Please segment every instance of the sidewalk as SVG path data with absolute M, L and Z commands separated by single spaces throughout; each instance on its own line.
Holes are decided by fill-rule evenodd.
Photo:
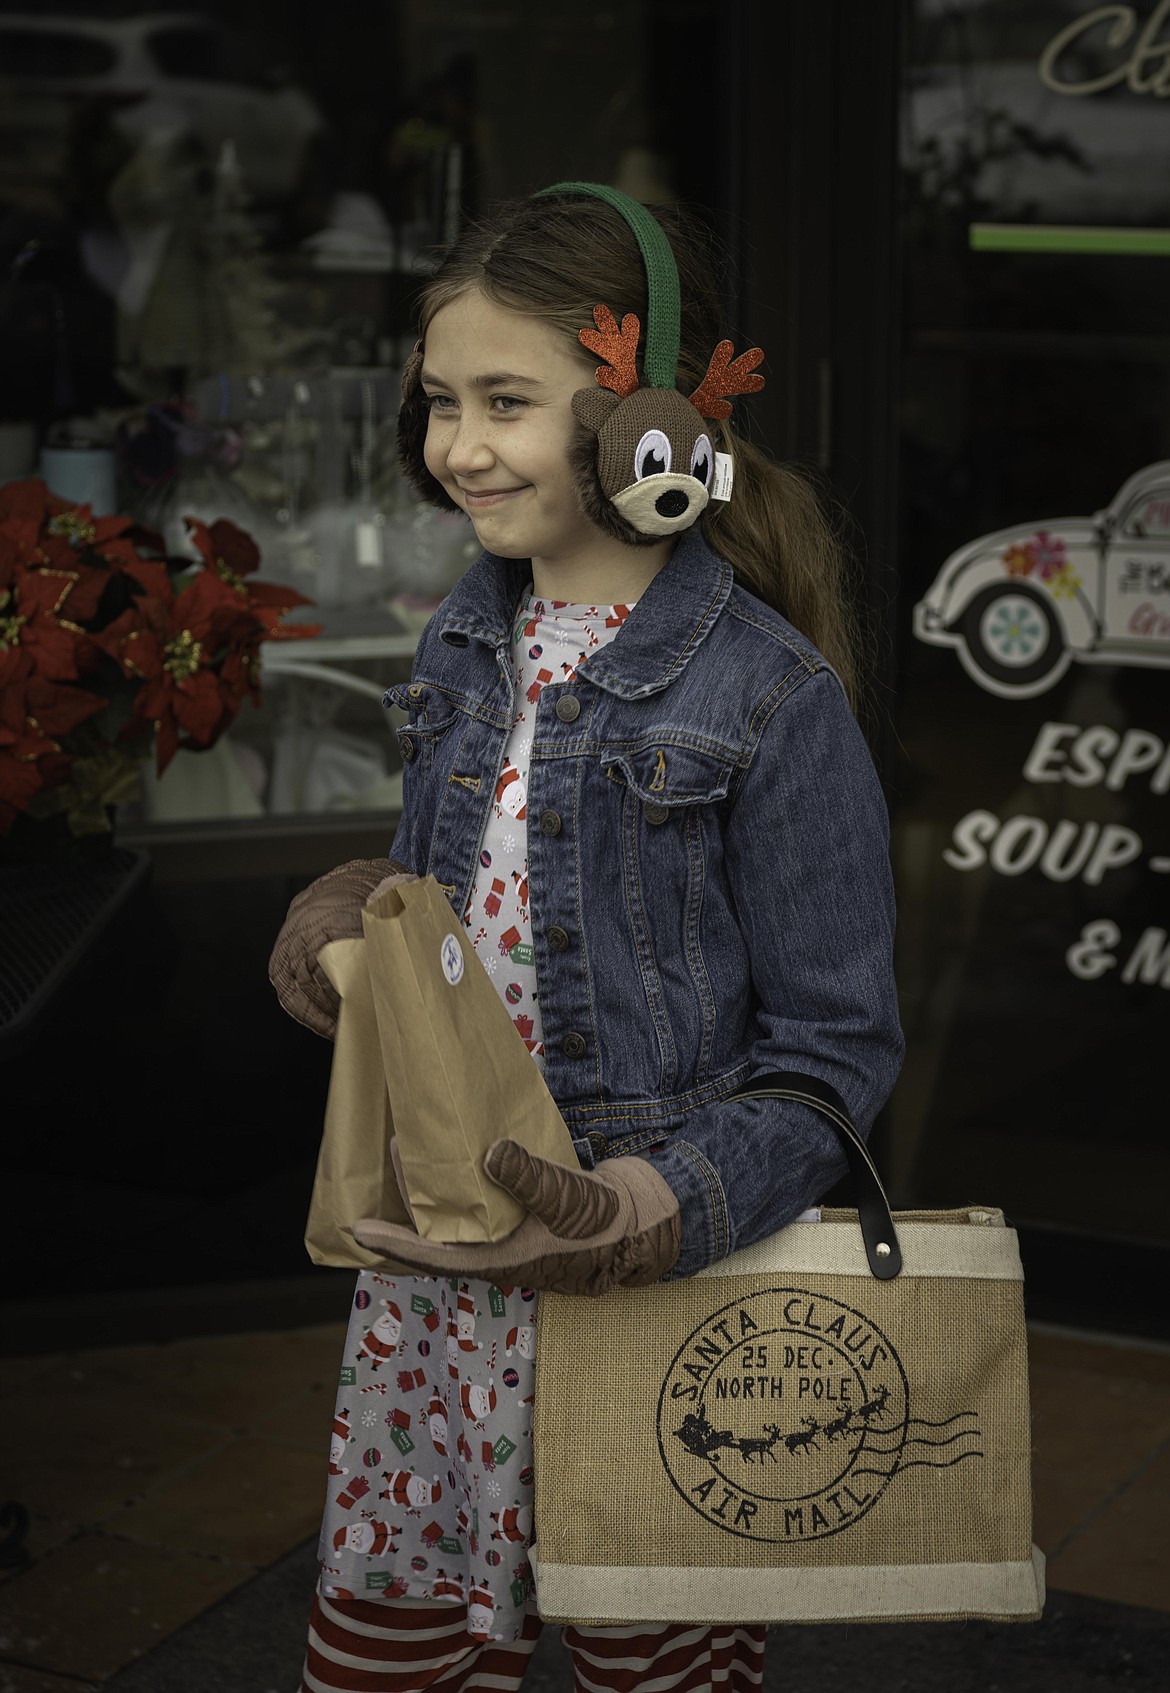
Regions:
M 19 1497 L 32 1514 L 29 1567 L 0 1573 L 0 1693 L 189 1693 L 294 1693 L 315 1567 L 313 1556 L 344 1320 L 314 1326 L 72 1351 L 64 1330 L 60 1352 L 0 1360 L 0 1448 L 9 1455 L 0 1498 Z M 1037 1327 L 1030 1343 L 1035 1443 L 1035 1538 L 1048 1555 L 1049 1608 L 1042 1624 L 794 1629 L 773 1639 L 767 1683 L 794 1693 L 864 1687 L 978 1689 L 1161 1687 L 1170 1657 L 1170 1588 L 1164 1525 L 1170 1494 L 1170 1348 Z M 554 1630 L 548 1630 L 530 1680 L 534 1689 L 568 1686 L 569 1674 Z

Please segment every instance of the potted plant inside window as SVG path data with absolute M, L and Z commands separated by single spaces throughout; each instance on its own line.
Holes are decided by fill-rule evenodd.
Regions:
M 160 775 L 181 746 L 199 750 L 214 746 L 247 699 L 260 704 L 260 651 L 264 641 L 308 638 L 319 632 L 318 626 L 283 621 L 291 608 L 311 603 L 291 588 L 254 580 L 261 554 L 253 539 L 233 522 L 186 519 L 199 559 L 167 556 L 161 537 L 124 516 L 99 517 L 48 492 L 42 482 L 25 480 L 0 487 L 0 857 L 68 856 L 81 843 L 108 840 L 113 808 L 137 795 L 139 764 L 153 752 Z

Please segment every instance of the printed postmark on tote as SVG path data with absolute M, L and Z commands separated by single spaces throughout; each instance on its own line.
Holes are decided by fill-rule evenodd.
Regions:
M 816 1540 L 845 1531 L 873 1509 L 900 1468 L 926 1462 L 937 1468 L 982 1455 L 978 1418 L 967 1412 L 936 1422 L 912 1417 L 906 1371 L 889 1337 L 864 1313 L 823 1294 L 793 1287 L 763 1290 L 724 1306 L 695 1329 L 675 1354 L 664 1380 L 658 1406 L 658 1448 L 671 1482 L 686 1503 L 713 1526 L 737 1536 L 774 1543 Z

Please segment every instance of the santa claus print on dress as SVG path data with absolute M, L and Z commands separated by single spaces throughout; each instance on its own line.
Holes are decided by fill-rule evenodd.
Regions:
M 496 787 L 496 808 L 498 816 L 506 816 L 520 822 L 526 818 L 526 801 L 527 795 L 525 774 L 520 771 L 514 763 L 506 760 Z
M 361 1271 L 346 1354 L 357 1359 L 334 1414 L 328 1494 L 321 1546 L 324 1586 L 335 1597 L 384 1595 L 463 1600 L 475 1589 L 475 1625 L 512 1639 L 531 1588 L 501 1561 L 498 1547 L 523 1537 L 532 1501 L 531 1445 L 532 1365 L 523 1356 L 532 1332 L 533 1291 L 478 1282 L 392 1278 Z M 391 1370 L 382 1346 L 365 1343 L 375 1333 L 395 1340 L 397 1367 Z M 371 1323 L 372 1292 L 383 1301 L 382 1315 Z
M 529 873 L 526 830 L 534 713 L 545 687 L 574 680 L 588 657 L 614 637 L 630 613 L 627 605 L 600 606 L 541 600 L 529 597 L 512 628 L 513 719 L 484 835 L 476 878 L 463 918 L 474 949 L 506 1001 L 516 1029 L 537 1062 L 542 1064 L 544 1051 L 529 914 Z M 500 976 L 500 959 L 508 968 Z
M 368 1358 L 375 1369 L 396 1357 L 399 1351 L 402 1326 L 401 1311 L 393 1302 L 385 1299 L 379 1301 L 385 1309 L 361 1340 L 358 1352 L 359 1359 Z

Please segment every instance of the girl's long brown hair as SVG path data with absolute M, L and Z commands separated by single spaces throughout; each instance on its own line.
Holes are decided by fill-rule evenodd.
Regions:
M 647 277 L 637 242 L 625 220 L 604 202 L 576 196 L 545 195 L 506 203 L 466 230 L 422 291 L 418 307 L 420 338 L 437 311 L 474 287 L 497 303 L 560 327 L 581 353 L 584 380 L 597 361 L 577 343 L 578 330 L 591 324 L 594 305 L 605 303 L 619 320 L 634 311 L 646 331 Z M 844 550 L 815 490 L 802 473 L 774 461 L 734 431 L 731 420 L 711 426 L 716 447 L 732 456 L 735 476 L 733 499 L 708 506 L 701 521 L 705 535 L 747 588 L 784 615 L 816 645 L 833 666 L 856 708 L 857 637 L 845 581 Z M 669 238 L 679 272 L 681 301 L 679 388 L 686 394 L 699 387 L 714 348 L 725 333 L 718 293 L 719 257 L 707 232 L 680 212 L 651 208 Z M 401 420 L 403 460 L 418 486 L 429 482 L 420 455 L 426 425 L 415 360 L 408 367 Z M 434 482 L 424 491 L 438 503 L 448 503 Z

